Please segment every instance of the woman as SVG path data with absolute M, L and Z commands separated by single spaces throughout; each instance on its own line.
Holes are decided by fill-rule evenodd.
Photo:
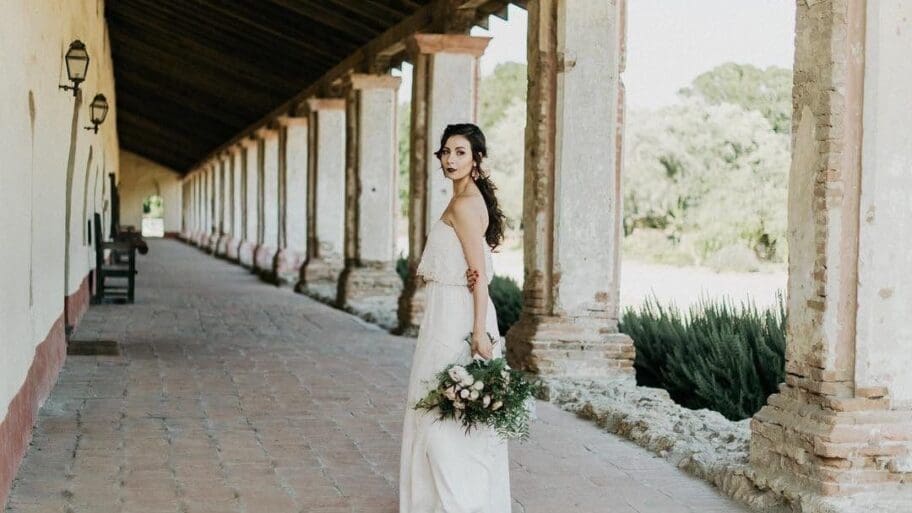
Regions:
M 507 451 L 507 444 L 487 426 L 467 434 L 460 423 L 452 420 L 439 421 L 435 411 L 415 411 L 414 404 L 436 385 L 436 374 L 453 362 L 470 362 L 473 356 L 487 359 L 502 356 L 502 344 L 493 343 L 499 339 L 495 309 L 488 295 L 488 284 L 492 276 L 491 250 L 497 247 L 503 238 L 504 218 L 494 194 L 495 188 L 481 165 L 487 154 L 484 135 L 474 124 L 455 124 L 446 126 L 437 155 L 445 176 L 452 181 L 453 195 L 442 215 L 431 227 L 417 272 L 426 281 L 424 315 L 420 326 L 412 365 L 404 423 L 400 473 L 400 513 L 509 513 L 511 509 Z M 471 347 L 464 341 L 471 333 Z

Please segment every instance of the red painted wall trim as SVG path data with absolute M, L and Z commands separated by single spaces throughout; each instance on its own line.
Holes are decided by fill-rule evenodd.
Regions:
M 65 298 L 65 303 L 66 321 L 70 327 L 75 328 L 81 318 L 89 308 L 91 296 L 89 274 L 87 274 L 83 279 L 77 291 Z
M 11 402 L 6 416 L 0 423 L 0 505 L 6 504 L 13 479 L 25 454 L 32 435 L 32 428 L 35 422 L 38 410 L 48 396 L 55 383 L 66 356 L 66 346 L 63 314 L 53 325 L 45 339 L 37 346 L 35 355 L 25 381 Z

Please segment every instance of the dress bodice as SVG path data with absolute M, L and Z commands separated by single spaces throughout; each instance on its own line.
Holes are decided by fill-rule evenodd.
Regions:
M 427 281 L 449 285 L 466 286 L 467 282 L 465 274 L 468 268 L 460 241 L 454 229 L 439 218 L 433 225 L 429 233 L 417 270 L 417 275 L 421 276 Z M 485 258 L 485 272 L 489 284 L 493 276 L 493 267 L 490 247 L 482 240 Z

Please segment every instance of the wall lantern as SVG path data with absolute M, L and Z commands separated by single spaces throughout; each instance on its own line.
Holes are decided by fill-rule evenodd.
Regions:
M 59 88 L 65 90 L 72 90 L 75 98 L 79 89 L 79 84 L 85 80 L 89 61 L 89 57 L 85 46 L 80 40 L 76 40 L 71 43 L 65 56 L 68 78 L 73 84 L 72 86 L 60 85 Z
M 86 130 L 92 130 L 97 133 L 99 125 L 104 122 L 109 107 L 106 98 L 103 94 L 97 94 L 94 98 L 90 105 L 91 117 L 92 126 L 85 127 Z

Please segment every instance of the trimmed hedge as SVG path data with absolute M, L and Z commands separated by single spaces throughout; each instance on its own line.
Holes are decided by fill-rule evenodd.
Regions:
M 668 391 L 673 400 L 686 407 L 694 409 L 707 408 L 717 411 L 733 421 L 750 417 L 764 405 L 768 396 L 776 392 L 784 377 L 785 326 L 786 316 L 783 300 L 780 294 L 777 307 L 760 312 L 752 303 L 736 308 L 730 300 L 702 301 L 684 315 L 674 306 L 661 306 L 654 298 L 646 301 L 639 310 L 627 308 L 622 316 L 619 329 L 633 338 L 636 350 L 635 368 L 638 385 L 662 388 Z

